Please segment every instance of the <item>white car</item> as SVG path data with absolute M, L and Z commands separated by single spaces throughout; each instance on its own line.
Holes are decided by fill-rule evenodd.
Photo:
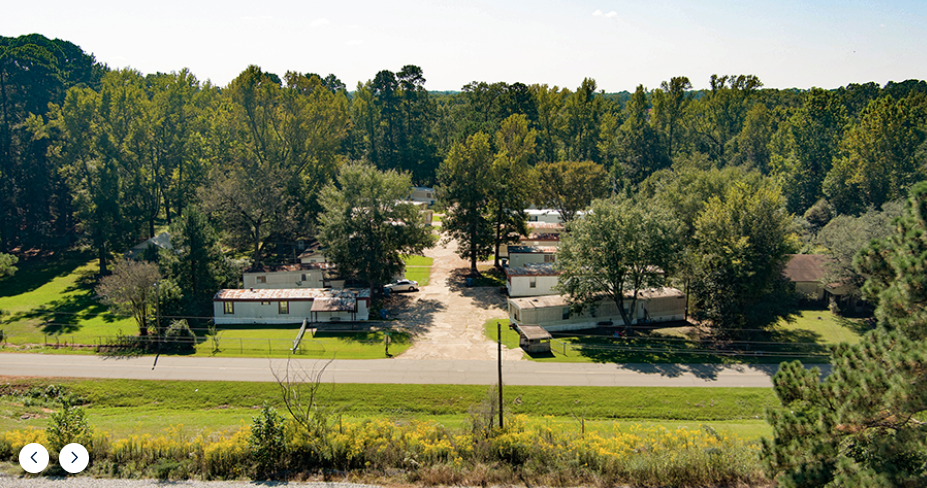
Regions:
M 400 279 L 393 283 L 388 284 L 384 286 L 384 290 L 388 290 L 392 292 L 412 291 L 413 292 L 418 290 L 418 282 L 412 280 L 404 279 Z

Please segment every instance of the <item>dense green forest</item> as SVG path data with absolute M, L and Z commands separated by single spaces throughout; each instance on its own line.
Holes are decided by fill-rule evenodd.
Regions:
M 787 210 L 820 228 L 836 215 L 858 216 L 902 197 L 915 182 L 925 178 L 927 82 L 914 80 L 886 84 L 851 84 L 838 89 L 768 89 L 753 75 L 713 76 L 708 90 L 693 90 L 691 81 L 680 75 L 651 88 L 641 86 L 633 93 L 605 94 L 591 78 L 574 88 L 505 82 L 471 82 L 456 92 L 428 92 L 424 70 L 412 65 L 376 73 L 351 91 L 334 75 L 288 72 L 280 76 L 250 65 L 225 88 L 202 82 L 187 70 L 144 75 L 131 69 L 111 70 L 70 42 L 32 35 L 0 40 L 0 251 L 53 250 L 84 242 L 103 256 L 153 235 L 156 225 L 174 222 L 190 205 L 202 209 L 223 231 L 224 244 L 261 260 L 273 254 L 271 243 L 313 237 L 319 212 L 318 190 L 335 179 L 339 167 L 349 161 L 365 161 L 379 168 L 408 172 L 415 184 L 452 186 L 439 178 L 441 164 L 480 133 L 492 160 L 504 153 L 528 167 L 524 173 L 500 172 L 493 177 L 508 179 L 498 191 L 507 194 L 524 185 L 526 195 L 501 204 L 555 202 L 536 187 L 552 188 L 540 170 L 564 162 L 593 162 L 609 193 L 654 195 L 668 188 L 690 193 L 693 172 L 738 169 L 743 175 L 758 174 L 781 189 Z

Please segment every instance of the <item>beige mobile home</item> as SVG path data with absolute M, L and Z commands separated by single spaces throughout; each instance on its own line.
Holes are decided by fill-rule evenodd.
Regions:
M 214 297 L 214 323 L 219 324 L 298 324 L 305 319 L 313 323 L 323 322 L 364 321 L 368 319 L 370 302 L 370 290 L 349 288 L 336 290 L 316 288 L 304 289 L 232 289 L 220 290 Z
M 244 288 L 271 289 L 300 288 L 326 288 L 331 286 L 329 280 L 333 276 L 335 268 L 332 264 L 321 262 L 323 263 L 306 263 L 278 266 L 261 266 L 246 268 L 243 273 L 243 280 Z
M 575 330 L 594 327 L 601 322 L 611 322 L 615 325 L 623 325 L 623 319 L 614 301 L 607 299 L 600 300 L 594 309 L 588 308 L 581 314 L 572 314 L 567 298 L 559 295 L 548 295 L 535 297 L 509 298 L 508 304 L 511 323 L 537 324 L 549 331 Z M 685 319 L 685 295 L 675 288 L 657 288 L 639 292 L 636 309 L 632 314 L 632 324 L 678 321 Z M 625 306 L 629 306 L 631 302 L 627 302 Z

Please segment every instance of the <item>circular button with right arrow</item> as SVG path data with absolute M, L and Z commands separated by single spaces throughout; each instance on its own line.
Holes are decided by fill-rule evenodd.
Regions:
M 19 461 L 24 470 L 33 474 L 39 473 L 47 467 L 49 460 L 49 454 L 45 447 L 36 443 L 31 443 L 23 447 L 19 455 Z
M 89 454 L 85 447 L 80 444 L 72 443 L 67 445 L 60 451 L 59 458 L 59 462 L 63 469 L 72 474 L 77 474 L 84 470 L 89 465 Z

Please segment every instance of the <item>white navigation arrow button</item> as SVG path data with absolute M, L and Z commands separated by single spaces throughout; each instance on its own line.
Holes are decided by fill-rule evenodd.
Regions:
M 49 454 L 45 447 L 36 443 L 32 443 L 23 447 L 20 452 L 19 459 L 20 464 L 25 471 L 34 474 L 39 473 L 47 467 L 49 460 Z

